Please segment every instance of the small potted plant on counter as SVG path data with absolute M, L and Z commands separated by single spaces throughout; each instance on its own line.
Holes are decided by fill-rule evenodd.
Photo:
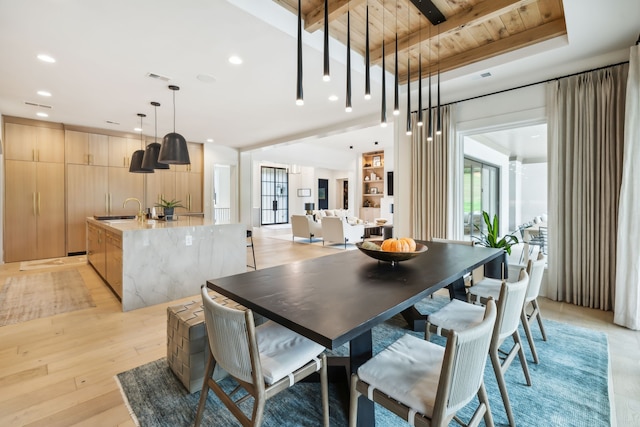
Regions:
M 475 225 L 475 229 L 480 232 L 480 237 L 474 235 L 473 237 L 479 245 L 492 248 L 500 248 L 504 250 L 505 254 L 495 259 L 489 263 L 485 264 L 485 276 L 500 279 L 507 279 L 508 275 L 507 254 L 511 255 L 511 247 L 515 244 L 519 243 L 518 238 L 512 234 L 508 234 L 501 238 L 499 236 L 499 223 L 498 216 L 495 214 L 492 221 L 487 212 L 483 210 L 483 218 L 487 230 L 486 235 L 479 226 Z M 504 277 L 502 277 L 503 271 L 503 263 L 504 265 Z
M 174 219 L 174 209 L 180 207 L 184 207 L 179 200 L 171 199 L 173 200 L 168 201 L 161 197 L 160 202 L 154 205 L 163 209 L 164 218 L 166 221 L 170 221 Z

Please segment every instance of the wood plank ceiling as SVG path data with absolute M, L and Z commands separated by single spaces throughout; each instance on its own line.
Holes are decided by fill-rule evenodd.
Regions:
M 566 28 L 563 9 L 561 0 L 431 0 L 447 20 L 434 26 L 410 0 L 329 0 L 329 35 L 346 45 L 347 25 L 347 10 L 351 17 L 351 47 L 364 57 L 365 51 L 366 11 L 369 7 L 370 55 L 372 64 L 381 64 L 382 44 L 385 44 L 386 65 L 387 71 L 394 73 L 395 38 L 398 37 L 398 74 L 401 83 L 406 83 L 408 74 L 407 59 L 410 58 L 412 82 L 418 79 L 418 60 L 421 53 L 423 78 L 438 71 L 444 72 L 557 37 L 566 35 Z M 312 32 L 324 29 L 324 0 L 302 0 L 301 8 L 305 31 Z M 272 0 L 296 14 L 299 0 Z

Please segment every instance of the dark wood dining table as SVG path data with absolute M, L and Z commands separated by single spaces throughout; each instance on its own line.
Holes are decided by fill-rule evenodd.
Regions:
M 372 357 L 372 328 L 397 314 L 401 313 L 408 319 L 419 317 L 417 325 L 424 325 L 424 316 L 413 307 L 415 303 L 444 287 L 450 287 L 450 296 L 456 296 L 455 287 L 463 286 L 463 275 L 501 255 L 503 250 L 476 246 L 434 242 L 422 242 L 429 250 L 416 258 L 393 265 L 373 259 L 358 250 L 346 251 L 322 257 L 234 275 L 207 281 L 207 287 L 284 326 L 330 349 L 335 349 L 348 342 L 350 346 L 349 362 L 351 374 Z M 358 407 L 358 426 L 375 426 L 374 403 L 362 397 Z

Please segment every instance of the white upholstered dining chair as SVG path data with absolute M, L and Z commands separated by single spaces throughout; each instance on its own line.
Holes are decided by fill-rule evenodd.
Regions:
M 522 268 L 518 281 L 513 283 L 502 281 L 500 294 L 497 303 L 497 316 L 489 349 L 489 354 L 496 377 L 509 423 L 511 427 L 516 425 L 508 395 L 504 375 L 514 359 L 518 355 L 527 385 L 531 386 L 531 380 L 518 329 L 520 315 L 528 287 L 529 277 L 526 271 Z M 427 316 L 426 337 L 428 341 L 432 333 L 446 336 L 451 330 L 462 331 L 475 326 L 482 321 L 484 310 L 482 306 L 454 299 L 442 308 L 434 313 Z M 502 352 L 500 348 L 509 336 L 513 338 L 513 344 L 508 352 Z
M 463 331 L 450 331 L 445 348 L 408 334 L 399 339 L 365 363 L 352 375 L 351 386 L 349 426 L 356 427 L 358 400 L 361 396 L 380 404 L 412 425 L 423 426 L 446 427 L 453 418 L 462 423 L 456 415 L 458 411 L 478 397 L 478 404 L 467 426 L 476 426 L 484 419 L 486 426 L 493 427 L 493 420 L 484 383 L 483 375 L 497 311 L 493 301 L 489 301 L 486 308 L 482 308 L 483 318 L 479 323 Z
M 324 347 L 272 321 L 255 326 L 252 310 L 248 309 L 244 311 L 220 305 L 208 295 L 206 286 L 202 286 L 201 292 L 204 306 L 205 322 L 210 349 L 210 355 L 208 360 L 195 421 L 195 427 L 200 425 L 209 389 L 213 390 L 220 400 L 238 420 L 244 426 L 261 426 L 266 400 L 308 376 L 316 372 L 320 372 L 323 413 L 323 426 L 329 427 L 327 367 Z M 228 395 L 213 378 L 214 367 L 219 364 L 239 385 Z M 242 402 L 253 397 L 253 409 L 250 418 L 237 406 Z M 244 388 L 245 395 L 234 401 L 232 395 Z
M 528 261 L 526 270 L 529 275 L 529 283 L 521 314 L 521 323 L 525 332 L 533 357 L 534 363 L 539 363 L 539 359 L 536 348 L 531 329 L 531 324 L 537 321 L 544 341 L 547 341 L 547 336 L 542 321 L 541 313 L 537 299 L 539 294 L 546 262 L 546 258 L 542 252 L 539 252 L 537 259 Z M 492 297 L 498 301 L 501 285 L 501 280 L 486 278 L 479 282 L 469 289 L 469 298 L 473 301 L 478 301 Z

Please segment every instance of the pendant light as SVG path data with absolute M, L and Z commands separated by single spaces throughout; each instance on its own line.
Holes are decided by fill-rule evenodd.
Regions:
M 393 115 L 399 115 L 400 111 L 399 106 L 399 87 L 398 64 L 398 39 L 397 26 L 398 28 L 397 21 L 397 0 L 396 0 L 396 4 L 395 11 L 396 9 L 395 22 L 395 76 L 394 85 L 395 83 L 394 92 L 394 108 Z
M 432 86 L 431 77 L 432 73 L 431 48 L 431 28 L 432 24 L 430 24 L 429 29 L 429 62 L 428 95 L 429 100 L 428 101 L 428 120 L 427 137 L 427 141 L 433 141 L 433 129 L 432 106 Z
M 384 29 L 385 13 L 384 0 L 382 0 L 382 19 L 383 23 L 382 52 L 382 85 L 381 108 L 381 127 L 387 127 L 386 101 L 386 77 L 385 54 Z
M 422 127 L 423 125 L 423 113 L 422 108 L 423 110 L 422 97 L 422 18 L 420 18 L 419 37 L 420 39 L 419 50 L 418 85 L 418 115 L 417 126 Z
M 347 54 L 346 65 L 347 69 L 346 92 L 346 100 L 345 111 L 349 114 L 352 110 L 351 95 L 351 55 L 350 32 L 350 2 L 348 2 L 347 21 Z
M 323 81 L 330 81 L 330 71 L 329 48 L 329 23 L 328 4 L 328 0 L 325 0 L 324 5 L 324 68 Z
M 366 11 L 366 24 L 365 47 L 365 93 L 364 97 L 366 101 L 371 99 L 370 76 L 370 53 L 369 30 L 369 5 L 367 0 Z
M 142 164 L 145 151 L 141 149 L 142 150 L 136 150 L 132 155 L 131 161 L 130 163 L 129 172 L 134 173 L 153 173 L 153 169 L 145 169 Z M 140 117 L 140 135 L 141 145 L 143 145 L 142 123 L 143 119 L 147 115 L 140 113 L 136 114 Z
M 142 163 L 142 167 L 145 169 L 169 169 L 171 165 L 158 162 L 158 158 L 161 146 L 157 141 L 157 108 L 161 104 L 157 102 L 151 102 L 150 104 L 154 106 L 155 116 L 155 125 L 154 142 L 149 144 L 146 146 Z
M 411 75 L 410 56 L 411 52 L 410 43 L 410 37 L 408 37 L 407 42 L 407 101 L 406 124 L 406 135 L 412 135 L 411 106 Z M 410 19 L 410 9 L 409 4 L 407 0 L 407 14 L 408 20 L 407 24 L 409 33 L 409 36 L 411 32 Z
M 164 136 L 161 146 L 158 158 L 158 163 L 173 164 L 190 164 L 189 154 L 185 138 L 181 135 L 175 132 L 175 92 L 180 89 L 178 86 L 170 85 L 169 89 L 173 91 L 174 126 L 174 131 Z
M 302 80 L 303 78 L 302 55 L 302 28 L 301 5 L 301 0 L 298 0 L 298 19 L 297 42 L 297 74 L 296 97 L 296 105 L 300 106 L 304 105 L 303 94 L 303 84 Z
M 436 123 L 436 135 L 441 135 L 442 131 L 441 105 L 440 92 L 440 31 L 438 26 L 438 55 L 437 86 L 437 100 Z

